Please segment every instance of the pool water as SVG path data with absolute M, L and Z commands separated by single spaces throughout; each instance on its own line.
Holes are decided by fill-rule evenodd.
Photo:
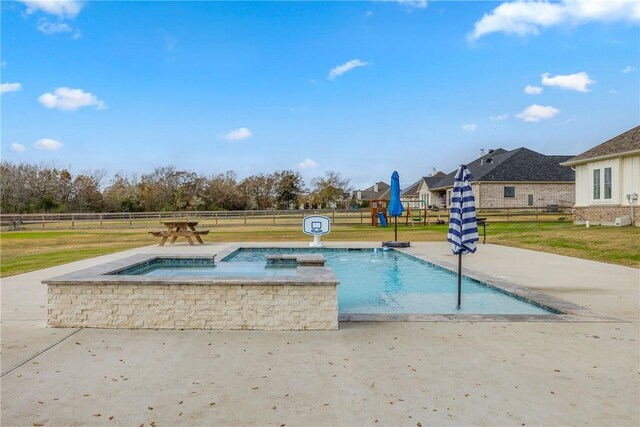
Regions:
M 289 268 L 265 269 L 264 263 L 248 262 L 226 263 L 214 263 L 213 258 L 154 258 L 143 263 L 137 264 L 122 270 L 110 273 L 116 275 L 139 275 L 168 278 L 177 277 L 244 277 L 248 276 L 253 277 L 296 276 L 296 269 Z
M 322 254 L 326 259 L 326 265 L 332 268 L 340 281 L 338 292 L 339 312 L 346 314 L 539 314 L 550 314 L 555 312 L 520 299 L 514 296 L 486 286 L 472 279 L 462 278 L 462 308 L 457 310 L 457 277 L 455 273 L 395 250 L 351 249 L 305 248 L 241 248 L 223 259 L 218 265 L 238 263 L 246 264 L 253 263 L 263 268 L 266 262 L 266 254 L 314 253 Z

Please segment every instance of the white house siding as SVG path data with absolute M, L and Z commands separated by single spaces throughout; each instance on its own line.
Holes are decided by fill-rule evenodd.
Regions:
M 626 203 L 626 194 L 632 193 L 636 193 L 640 195 L 640 155 L 636 155 L 634 156 L 624 157 L 621 162 L 622 166 L 621 176 L 622 182 L 621 190 L 620 194 L 623 199 L 623 203 Z
M 621 181 L 620 177 L 622 172 L 621 163 L 619 158 L 609 159 L 591 162 L 576 166 L 576 206 L 583 206 L 603 204 L 621 204 Z M 604 190 L 604 168 L 612 168 L 612 190 L 610 199 L 605 199 Z M 594 170 L 600 169 L 600 199 L 594 199 L 593 182 Z
M 581 224 L 588 221 L 595 224 L 612 225 L 617 217 L 631 216 L 631 209 L 626 198 L 626 194 L 640 194 L 640 154 L 635 155 L 588 162 L 575 166 L 576 176 L 576 203 L 574 209 L 574 223 Z M 606 167 L 612 167 L 612 197 L 604 200 L 604 191 L 603 172 Z M 601 169 L 601 199 L 593 199 L 593 169 Z M 634 210 L 634 223 L 640 226 L 640 206 Z
M 428 187 L 424 181 L 423 180 L 419 187 L 418 196 L 419 194 L 419 199 L 423 205 L 426 204 L 427 206 L 431 204 L 431 197 L 430 192 Z
M 640 155 L 635 155 L 621 158 L 617 158 L 595 161 L 582 164 L 575 166 L 576 178 L 576 207 L 581 207 L 593 205 L 627 205 L 626 194 L 632 193 L 636 193 L 640 194 Z M 609 200 L 604 198 L 604 169 L 608 167 L 612 168 L 612 196 Z M 601 178 L 601 184 L 600 199 L 593 199 L 593 171 L 600 168 Z

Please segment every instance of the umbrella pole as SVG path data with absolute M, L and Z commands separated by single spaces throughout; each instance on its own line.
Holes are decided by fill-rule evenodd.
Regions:
M 398 217 L 396 215 L 395 218 L 395 225 L 394 229 L 395 233 L 394 235 L 395 237 L 394 241 L 397 241 L 397 221 Z
M 461 279 L 462 273 L 461 275 L 462 269 L 462 250 L 458 255 L 458 292 L 457 305 L 457 309 L 461 309 Z

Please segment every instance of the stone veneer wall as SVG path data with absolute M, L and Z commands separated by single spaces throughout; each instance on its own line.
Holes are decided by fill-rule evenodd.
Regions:
M 590 223 L 595 224 L 613 225 L 615 218 L 625 216 L 631 216 L 631 210 L 630 206 L 612 205 L 591 205 L 589 206 L 574 206 L 573 211 L 574 219 L 574 223 L 582 224 L 586 221 L 590 221 Z M 636 226 L 640 226 L 640 206 L 636 205 L 634 209 L 634 222 Z
M 479 188 L 480 208 L 519 207 L 528 207 L 528 195 L 533 194 L 533 207 L 545 207 L 549 205 L 572 206 L 575 200 L 575 183 L 493 183 L 483 182 L 479 184 L 473 183 L 472 185 L 476 199 L 478 201 L 478 186 Z M 515 186 L 515 197 L 511 198 L 504 197 L 504 186 Z
M 152 329 L 244 329 L 270 330 L 338 330 L 337 284 L 321 285 L 280 284 L 276 285 L 148 284 L 79 283 L 75 284 L 48 284 L 48 325 L 52 327 L 78 327 Z

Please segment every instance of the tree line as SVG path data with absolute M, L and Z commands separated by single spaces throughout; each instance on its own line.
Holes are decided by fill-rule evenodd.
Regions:
M 5 161 L 0 164 L 0 212 L 6 213 L 125 212 L 183 211 L 198 210 L 235 210 L 296 209 L 303 205 L 308 208 L 339 207 L 349 207 L 351 201 L 344 196 L 349 190 L 349 180 L 342 177 L 338 172 L 330 171 L 311 180 L 311 187 L 307 187 L 300 173 L 290 170 L 281 170 L 271 173 L 260 173 L 241 179 L 232 171 L 206 176 L 171 166 L 160 166 L 141 176 L 119 172 L 102 188 L 101 183 L 107 172 L 102 170 L 72 175 L 69 170 L 43 165 L 25 163 L 15 164 Z

